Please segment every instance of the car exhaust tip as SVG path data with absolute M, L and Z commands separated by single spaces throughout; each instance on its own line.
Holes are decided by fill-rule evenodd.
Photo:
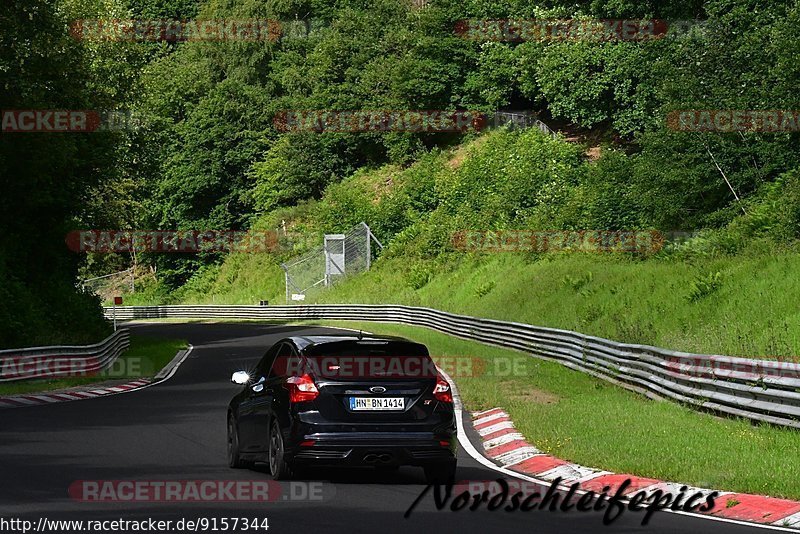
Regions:
M 370 464 L 387 464 L 392 462 L 393 458 L 391 454 L 385 453 L 370 453 L 364 456 L 363 461 Z

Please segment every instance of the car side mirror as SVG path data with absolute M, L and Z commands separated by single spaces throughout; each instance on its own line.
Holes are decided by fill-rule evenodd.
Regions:
M 251 379 L 249 374 L 245 371 L 238 371 L 233 373 L 231 380 L 232 383 L 240 385 L 244 385 L 248 383 Z

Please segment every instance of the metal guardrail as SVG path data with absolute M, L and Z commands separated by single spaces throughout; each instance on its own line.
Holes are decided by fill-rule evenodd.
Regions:
M 620 343 L 570 331 L 535 326 L 527 324 L 459 315 L 428 308 L 394 305 L 345 305 L 257 306 L 194 305 L 190 306 L 147 306 L 117 307 L 117 319 L 188 318 L 215 318 L 293 320 L 344 320 L 398 323 L 425 327 L 458 337 L 522 351 L 539 358 L 555 361 L 569 368 L 583 372 L 653 398 L 671 399 L 697 408 L 779 425 L 800 428 L 800 364 L 678 352 L 651 346 Z
M 0 382 L 6 382 L 39 378 L 52 378 L 70 376 L 91 376 L 109 367 L 129 346 L 129 330 L 120 329 L 101 342 L 93 345 L 81 346 L 58 346 L 12 349 L 0 351 Z

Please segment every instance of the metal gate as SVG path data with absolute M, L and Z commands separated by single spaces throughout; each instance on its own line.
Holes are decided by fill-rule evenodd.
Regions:
M 286 302 L 311 300 L 317 294 L 345 277 L 369 270 L 374 252 L 371 246 L 372 242 L 376 243 L 381 250 L 383 247 L 363 221 L 345 234 L 328 234 L 324 236 L 323 244 L 300 256 L 282 264 L 285 273 L 286 293 Z

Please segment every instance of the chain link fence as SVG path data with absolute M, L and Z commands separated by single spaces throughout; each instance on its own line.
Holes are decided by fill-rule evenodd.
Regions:
M 326 234 L 323 244 L 300 256 L 281 264 L 285 272 L 286 294 L 286 302 L 312 300 L 326 288 L 331 286 L 344 277 L 369 270 L 372 261 L 376 255 L 378 249 L 383 249 L 382 245 L 371 232 L 369 226 L 362 222 L 344 234 Z M 371 245 L 377 245 L 377 249 Z
M 95 294 L 99 295 L 110 290 L 114 290 L 119 291 L 128 289 L 131 293 L 135 291 L 135 278 L 134 267 L 125 270 L 96 277 L 84 279 L 78 282 L 78 287 Z
M 496 128 L 497 127 L 507 126 L 511 129 L 518 129 L 537 128 L 542 132 L 553 137 L 557 137 L 557 133 L 550 128 L 547 124 L 538 119 L 537 115 L 531 112 L 504 112 L 498 111 L 493 113 L 492 117 L 491 126 Z

